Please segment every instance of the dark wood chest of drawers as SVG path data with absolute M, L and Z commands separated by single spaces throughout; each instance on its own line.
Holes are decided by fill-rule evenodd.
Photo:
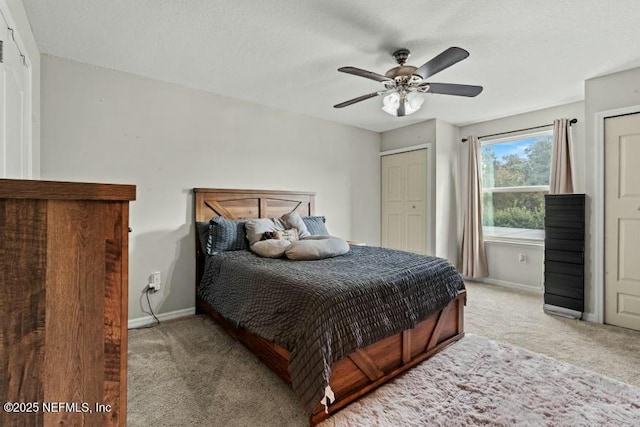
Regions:
M 545 195 L 545 263 L 544 282 L 545 292 L 544 296 L 545 310 L 580 318 L 584 309 L 584 257 L 585 235 L 585 194 L 565 194 L 561 195 Z

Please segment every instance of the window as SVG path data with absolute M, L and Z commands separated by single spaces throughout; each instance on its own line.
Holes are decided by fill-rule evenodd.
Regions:
M 514 137 L 483 141 L 482 146 L 483 224 L 484 236 L 491 237 L 529 239 L 544 239 L 544 195 L 549 192 L 549 185 L 553 136 L 551 130 L 540 132 Z

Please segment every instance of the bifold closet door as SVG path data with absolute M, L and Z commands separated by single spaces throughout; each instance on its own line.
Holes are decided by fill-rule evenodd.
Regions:
M 408 251 L 423 254 L 427 254 L 427 149 L 421 149 L 413 151 L 385 156 L 381 157 L 382 177 L 382 204 L 381 208 L 382 218 L 382 247 Z

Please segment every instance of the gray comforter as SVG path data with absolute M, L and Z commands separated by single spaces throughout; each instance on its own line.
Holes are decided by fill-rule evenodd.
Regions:
M 374 247 L 352 246 L 350 252 L 339 257 L 313 261 L 296 261 L 262 258 L 248 251 L 224 252 L 207 258 L 199 295 L 224 317 L 240 327 L 277 343 L 290 351 L 289 370 L 294 391 L 301 399 L 306 411 L 310 414 L 322 399 L 331 374 L 331 364 L 354 351 L 415 325 L 448 304 L 464 286 L 461 278 L 456 269 L 445 259 Z

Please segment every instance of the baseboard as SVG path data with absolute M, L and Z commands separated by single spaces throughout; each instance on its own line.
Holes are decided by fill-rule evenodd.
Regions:
M 477 282 L 491 284 L 514 289 L 521 290 L 538 294 L 543 294 L 545 290 L 541 287 L 535 287 L 518 283 L 496 279 L 490 278 L 480 278 L 476 279 L 470 279 Z
M 156 316 L 161 322 L 164 321 L 195 315 L 195 306 L 190 308 L 184 309 L 158 314 Z M 155 319 L 151 315 L 150 315 L 128 320 L 128 329 L 133 329 L 150 325 L 155 323 Z
M 582 320 L 591 322 L 596 323 L 598 323 L 596 317 L 597 316 L 593 313 L 583 313 Z

